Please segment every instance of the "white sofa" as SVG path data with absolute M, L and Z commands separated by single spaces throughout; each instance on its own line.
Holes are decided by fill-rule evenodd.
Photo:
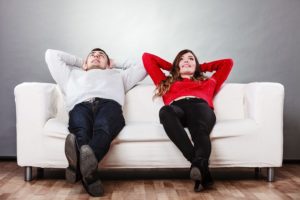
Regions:
M 268 181 L 274 181 L 274 167 L 282 166 L 283 148 L 283 113 L 284 87 L 278 83 L 255 82 L 247 84 L 240 84 L 230 83 L 224 84 L 221 90 L 214 99 L 215 111 L 217 118 L 217 122 L 211 134 L 212 146 L 212 152 L 210 160 L 210 167 L 214 168 L 229 167 L 252 167 L 256 169 L 267 168 Z M 61 92 L 56 84 L 48 83 L 33 83 L 26 82 L 16 86 L 14 91 L 15 95 L 17 128 L 17 161 L 18 165 L 25 168 L 25 180 L 30 181 L 32 177 L 32 167 L 43 168 L 67 168 L 67 161 L 64 152 L 64 142 L 68 132 L 67 126 L 68 120 L 68 114 L 65 109 Z M 126 125 L 114 141 L 108 153 L 100 164 L 100 168 L 189 168 L 190 166 L 181 153 L 169 139 L 159 121 L 158 114 L 160 108 L 163 104 L 160 98 L 152 100 L 154 85 L 144 80 L 126 94 L 126 102 L 123 108 L 126 121 Z

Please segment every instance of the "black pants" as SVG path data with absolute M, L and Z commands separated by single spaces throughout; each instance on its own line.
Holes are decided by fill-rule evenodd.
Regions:
M 123 115 L 121 105 L 115 101 L 108 99 L 96 98 L 96 100 L 92 102 L 83 102 L 75 106 L 69 113 L 69 131 L 74 134 L 75 134 L 78 147 L 80 150 L 80 146 L 88 144 L 93 150 L 98 161 L 102 160 L 102 159 L 108 151 L 112 141 L 118 134 L 125 125 L 125 121 Z
M 183 154 L 185 158 L 191 162 L 195 159 L 200 158 L 204 158 L 208 160 L 210 156 L 211 150 L 210 132 L 215 124 L 216 118 L 214 113 L 205 100 L 194 98 L 188 98 L 175 101 L 170 105 L 166 105 L 161 108 L 159 113 L 160 121 L 163 125 L 164 129 L 171 140 L 179 149 Z M 183 127 L 187 127 L 191 135 L 193 143 L 192 143 Z

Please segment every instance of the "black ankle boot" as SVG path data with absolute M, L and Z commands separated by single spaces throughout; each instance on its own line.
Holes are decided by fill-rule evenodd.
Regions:
M 196 180 L 194 186 L 194 191 L 196 192 L 200 192 L 204 189 L 203 185 L 202 185 L 200 180 Z
M 204 188 L 207 188 L 213 185 L 214 183 L 214 182 L 208 167 L 207 166 L 207 170 L 206 168 L 203 176 L 203 180 L 202 184 Z
M 201 184 L 196 181 L 198 181 L 200 181 L 204 188 L 206 188 L 212 186 L 214 183 L 213 179 L 210 172 L 208 165 L 208 160 L 204 158 L 198 158 L 193 160 L 191 169 L 190 173 L 191 179 L 195 180 L 196 182 L 195 185 L 196 187 L 196 184 Z
M 65 173 L 65 177 L 68 183 L 74 183 L 81 179 L 81 175 L 79 167 L 79 151 L 77 147 L 76 140 L 76 138 L 74 134 L 70 133 L 66 138 L 65 143 L 65 154 L 68 161 L 69 165 L 66 169 Z
M 103 195 L 104 193 L 104 189 L 101 181 L 97 174 L 98 165 L 98 161 L 93 151 L 90 147 L 89 145 L 82 145 L 80 149 L 80 169 L 82 176 L 82 183 L 87 192 L 92 196 L 98 197 Z

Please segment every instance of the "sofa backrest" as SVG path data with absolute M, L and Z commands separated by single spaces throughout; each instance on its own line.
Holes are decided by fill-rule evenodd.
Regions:
M 159 118 L 158 114 L 160 109 L 164 104 L 161 98 L 153 98 L 155 87 L 153 84 L 149 84 L 141 83 L 132 89 L 126 94 L 126 98 L 124 108 L 124 115 L 127 122 L 135 122 L 139 121 L 144 122 L 159 122 Z M 235 84 L 231 83 L 229 84 L 224 84 L 222 88 L 219 92 L 214 99 L 214 104 L 217 121 L 226 120 L 237 119 L 241 119 L 245 118 L 245 113 L 244 90 L 245 84 Z
M 134 122 L 138 121 L 147 122 L 159 122 L 159 112 L 160 108 L 164 105 L 162 99 L 160 98 L 153 98 L 155 87 L 153 84 L 150 84 L 140 83 L 133 88 L 129 91 L 127 92 L 125 102 L 123 109 L 124 115 L 126 122 Z
M 69 119 L 68 113 L 66 109 L 66 105 L 64 100 L 63 95 L 59 86 L 57 85 L 56 84 L 57 89 L 58 93 L 57 91 L 57 98 L 56 96 L 57 103 L 56 101 L 57 105 L 57 113 L 56 118 L 65 122 L 68 123 L 68 119 Z
M 145 83 L 141 82 L 129 91 L 127 92 L 125 102 L 123 109 L 124 115 L 126 122 L 159 122 L 159 118 L 158 114 L 160 109 L 164 104 L 161 98 L 153 98 L 155 87 L 152 83 Z M 221 89 L 214 99 L 214 110 L 218 121 L 236 119 L 244 119 L 246 111 L 245 100 L 245 87 L 247 84 L 228 83 L 223 85 Z M 65 104 L 61 92 L 57 86 L 58 93 L 57 94 L 57 115 L 56 117 L 68 123 L 68 114 L 65 108 Z
M 214 109 L 217 119 L 217 121 L 229 120 L 238 119 L 242 119 L 246 118 L 246 107 L 247 103 L 245 99 L 245 97 L 247 89 L 247 84 L 227 83 L 228 84 L 225 83 L 215 97 L 213 101 L 214 105 Z

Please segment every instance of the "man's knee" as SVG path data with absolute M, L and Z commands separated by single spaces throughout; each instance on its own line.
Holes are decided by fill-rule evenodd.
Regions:
M 89 129 L 90 127 L 90 123 L 89 118 L 92 117 L 87 111 L 87 110 L 81 108 L 80 105 L 77 105 L 76 107 L 69 112 L 69 127 L 74 128 L 82 127 L 85 128 Z
M 125 120 L 122 114 L 120 113 L 112 113 L 109 115 L 105 115 L 99 116 L 95 119 L 94 130 L 95 133 L 98 133 L 110 135 L 111 137 L 115 137 L 115 135 L 117 135 L 125 125 Z
M 117 114 L 121 114 L 123 113 L 122 108 L 122 107 L 118 102 L 111 100 L 108 101 L 104 104 L 102 105 L 104 106 L 108 109 L 110 113 L 116 114 L 119 113 Z

